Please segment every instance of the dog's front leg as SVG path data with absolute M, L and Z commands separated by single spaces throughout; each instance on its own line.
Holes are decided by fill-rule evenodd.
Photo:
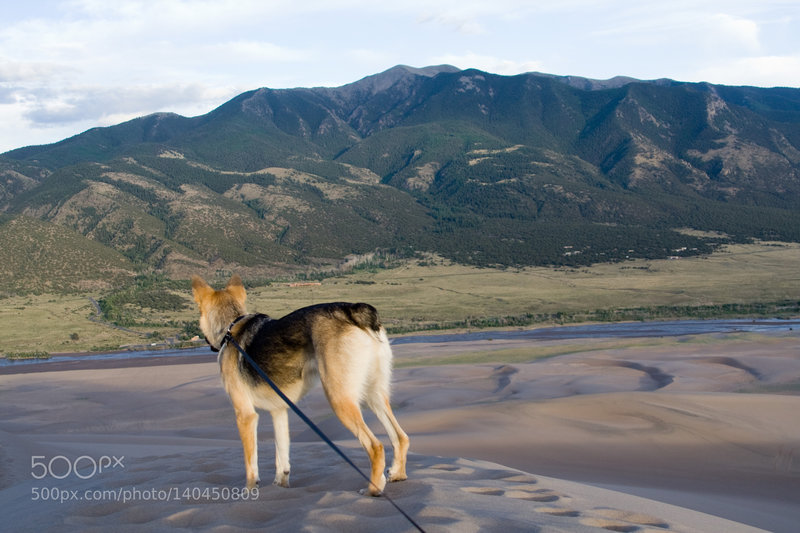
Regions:
M 278 409 L 271 412 L 274 427 L 276 454 L 276 472 L 274 484 L 283 487 L 289 487 L 290 465 L 290 439 L 288 421 L 288 413 L 287 409 Z
M 257 487 L 260 481 L 258 467 L 257 433 L 258 415 L 254 410 L 245 412 L 237 410 L 236 415 L 237 424 L 241 440 L 243 445 L 246 474 L 246 485 L 247 489 L 253 489 Z

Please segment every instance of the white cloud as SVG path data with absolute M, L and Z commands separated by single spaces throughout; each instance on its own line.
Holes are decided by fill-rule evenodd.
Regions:
M 35 94 L 36 98 L 28 102 L 23 113 L 24 117 L 34 125 L 39 127 L 90 120 L 110 125 L 109 116 L 124 116 L 129 117 L 140 116 L 159 111 L 176 111 L 186 107 L 188 102 L 195 108 L 198 104 L 210 106 L 212 101 L 219 105 L 221 98 L 230 98 L 235 94 L 226 94 L 218 89 L 210 89 L 198 84 L 182 85 L 136 86 L 123 88 L 89 87 L 75 88 L 68 92 L 55 92 L 49 93 L 43 90 Z M 211 107 L 206 107 L 202 112 L 208 111 Z
M 693 76 L 692 81 L 701 81 L 714 80 L 714 83 L 733 85 L 749 85 L 767 87 L 800 87 L 800 55 L 792 56 L 765 56 L 738 58 L 701 69 Z
M 262 41 L 246 40 L 231 41 L 202 45 L 199 50 L 183 50 L 188 56 L 185 60 L 193 60 L 197 63 L 206 62 L 228 62 L 256 64 L 267 61 L 284 62 L 291 62 L 304 61 L 310 58 L 312 54 L 307 51 L 289 48 Z
M 433 24 L 442 26 L 454 30 L 459 33 L 470 35 L 481 35 L 488 32 L 475 18 L 462 14 L 441 12 L 434 14 L 427 14 L 418 18 L 419 22 L 423 24 Z
M 452 54 L 433 57 L 429 64 L 449 64 L 462 69 L 475 68 L 488 72 L 504 75 L 514 75 L 526 72 L 536 71 L 541 68 L 541 62 L 532 60 L 528 61 L 517 61 L 469 52 L 462 55 L 456 55 Z
M 736 52 L 740 48 L 754 53 L 760 49 L 760 43 L 759 36 L 760 30 L 759 26 L 755 21 L 726 14 L 715 14 L 708 19 L 708 26 L 704 34 L 707 41 L 712 41 L 714 46 L 725 48 L 727 53 Z
M 0 58 L 0 83 L 4 84 L 26 82 L 36 82 L 38 83 L 52 81 L 54 77 L 62 76 L 73 71 L 70 67 L 50 62 L 28 61 L 24 62 Z

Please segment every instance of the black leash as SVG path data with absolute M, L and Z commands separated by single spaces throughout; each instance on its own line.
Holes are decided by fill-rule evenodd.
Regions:
M 220 347 L 220 352 L 224 348 L 224 344 L 230 342 L 248 363 L 288 406 L 330 447 L 347 463 L 361 475 L 371 485 L 377 488 L 368 476 L 326 435 L 322 431 L 318 426 L 302 412 L 298 406 L 287 397 L 260 367 L 235 340 L 232 335 L 229 327 L 227 332 Z M 382 496 L 421 533 L 425 533 L 423 529 L 395 502 L 381 490 L 380 495 Z

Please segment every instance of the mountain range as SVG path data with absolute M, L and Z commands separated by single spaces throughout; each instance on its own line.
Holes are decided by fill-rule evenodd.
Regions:
M 399 254 L 430 251 L 460 262 L 482 265 L 578 265 L 636 257 L 654 258 L 706 253 L 718 242 L 754 239 L 800 241 L 800 89 L 741 87 L 619 77 L 604 81 L 535 73 L 505 76 L 443 65 L 418 69 L 402 65 L 338 88 L 259 89 L 243 93 L 201 117 L 158 113 L 109 127 L 95 128 L 54 144 L 24 147 L 0 155 L 0 291 L 111 287 L 141 272 L 161 272 L 177 278 L 193 272 L 240 271 L 263 275 L 335 265 L 349 255 L 388 249 Z

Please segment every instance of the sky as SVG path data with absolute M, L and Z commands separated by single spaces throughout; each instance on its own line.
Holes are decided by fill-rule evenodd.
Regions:
M 282 88 L 344 85 L 401 64 L 417 67 L 446 64 L 509 76 L 531 71 L 605 79 L 620 75 L 643 79 L 668 78 L 683 81 L 735 85 L 800 87 L 800 0 L 605 0 L 399 0 L 386 2 L 369 0 L 27 0 L 2 3 L 0 18 L 0 153 L 27 145 L 52 143 L 98 126 L 107 126 L 156 112 L 174 112 L 186 116 L 203 115 L 242 92 L 262 87 Z

